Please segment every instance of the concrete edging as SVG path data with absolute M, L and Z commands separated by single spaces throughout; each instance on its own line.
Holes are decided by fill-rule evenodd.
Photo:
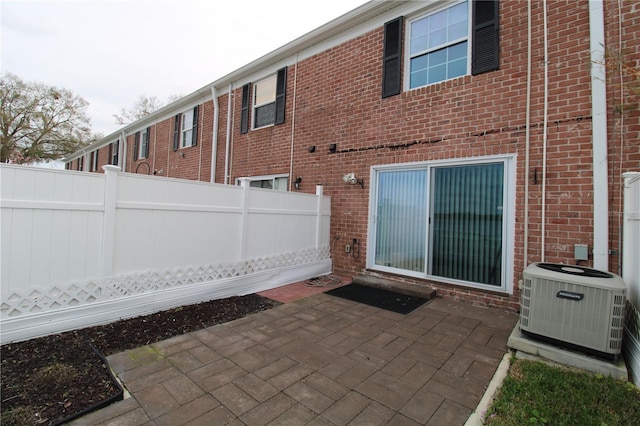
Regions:
M 507 352 L 500 363 L 482 398 L 478 404 L 475 410 L 466 421 L 465 426 L 476 426 L 483 425 L 486 413 L 492 403 L 504 380 L 508 374 L 510 365 L 510 360 L 512 356 L 511 352 Z

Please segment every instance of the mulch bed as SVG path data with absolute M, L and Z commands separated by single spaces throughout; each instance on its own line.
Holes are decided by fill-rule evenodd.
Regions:
M 232 320 L 279 305 L 279 303 L 257 295 L 249 295 L 226 298 L 177 308 L 148 315 L 120 321 L 105 325 L 67 332 L 0 346 L 1 367 L 0 371 L 1 425 L 53 425 L 106 400 L 119 393 L 100 357 L 93 351 L 92 345 L 106 356 Z

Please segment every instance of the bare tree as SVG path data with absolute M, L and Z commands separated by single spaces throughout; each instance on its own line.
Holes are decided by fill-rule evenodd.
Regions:
M 1 110 L 0 125 L 1 139 L 0 162 L 27 163 L 37 161 L 47 161 L 61 158 L 74 152 L 92 141 L 89 119 L 86 112 L 89 102 L 67 90 L 36 83 L 24 82 L 14 74 L 6 73 L 0 78 L 0 98 Z
M 117 125 L 125 125 L 131 123 L 148 115 L 164 106 L 164 103 L 155 96 L 140 95 L 131 108 L 122 108 L 119 114 L 113 114 Z

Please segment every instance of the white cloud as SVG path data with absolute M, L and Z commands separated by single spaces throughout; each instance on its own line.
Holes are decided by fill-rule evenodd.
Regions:
M 25 81 L 35 81 L 68 89 L 87 100 L 94 132 L 110 133 L 118 129 L 113 118 L 121 109 L 130 107 L 140 95 L 155 96 L 162 100 L 177 94 L 186 95 L 366 2 L 362 0 L 325 0 L 321 2 L 309 2 L 298 0 L 250 0 L 230 1 L 208 0 L 142 0 L 120 1 L 109 0 L 67 1 L 60 0 L 24 1 L 3 0 L 1 4 L 1 71 L 13 73 Z

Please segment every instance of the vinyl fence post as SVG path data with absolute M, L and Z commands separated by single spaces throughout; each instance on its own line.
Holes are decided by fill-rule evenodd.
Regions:
M 115 245 L 116 201 L 117 203 L 117 183 L 118 175 L 121 169 L 117 166 L 111 165 L 102 166 L 106 176 L 104 196 L 104 210 L 102 244 L 102 268 L 103 276 L 110 276 L 113 272 L 113 264 Z
M 246 256 L 248 235 L 247 229 L 248 227 L 249 203 L 249 198 L 250 180 L 246 178 L 241 178 L 240 182 L 242 189 L 242 196 L 241 213 L 242 215 L 240 228 L 240 248 L 239 259 L 240 261 L 244 260 Z
M 323 211 L 323 185 L 316 185 L 317 205 L 316 231 L 315 245 L 316 249 L 320 249 L 323 220 L 322 222 Z

